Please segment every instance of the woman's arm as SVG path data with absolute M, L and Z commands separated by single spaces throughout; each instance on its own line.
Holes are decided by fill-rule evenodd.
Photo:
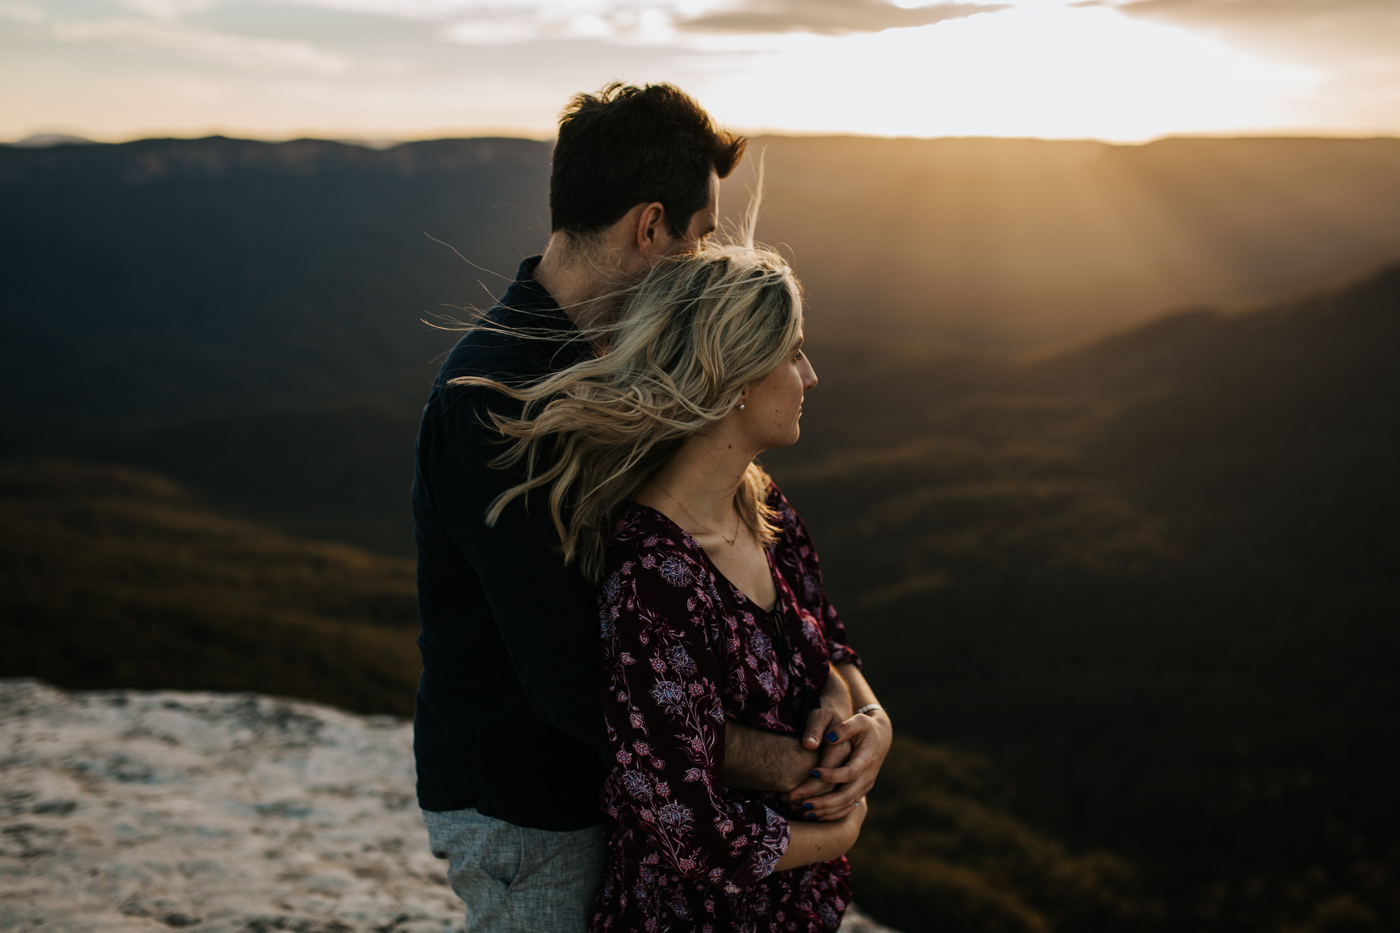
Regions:
M 867 812 L 864 800 L 860 798 L 843 818 L 834 821 L 810 823 L 792 823 L 790 841 L 784 854 L 775 867 L 775 871 L 783 871 L 836 858 L 843 855 L 854 845 Z
M 721 689 L 726 673 L 710 642 L 718 620 L 705 588 L 698 583 L 706 568 L 676 544 L 653 535 L 614 556 L 626 555 L 603 586 L 603 711 L 617 766 L 604 786 L 604 809 L 625 827 L 643 835 L 664 864 L 685 877 L 735 892 L 772 873 L 791 837 L 788 821 L 759 801 L 734 793 L 721 784 L 727 732 Z

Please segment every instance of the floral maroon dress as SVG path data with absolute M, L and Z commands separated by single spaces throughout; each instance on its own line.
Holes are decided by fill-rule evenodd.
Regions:
M 791 830 L 777 797 L 735 792 L 721 785 L 725 720 L 786 735 L 800 731 L 810 703 L 828 679 L 828 663 L 860 662 L 846 644 L 844 627 L 823 593 L 818 561 L 805 527 L 774 485 L 768 501 L 778 510 L 781 535 L 767 551 L 779 600 L 766 614 L 714 568 L 698 543 L 659 511 L 634 503 L 627 506 L 614 526 L 600 600 L 603 648 L 602 705 L 617 763 L 602 790 L 602 803 L 611 820 L 607 828 L 609 857 L 592 924 L 593 931 L 835 931 L 851 897 L 845 857 L 784 872 L 773 871 L 788 845 Z

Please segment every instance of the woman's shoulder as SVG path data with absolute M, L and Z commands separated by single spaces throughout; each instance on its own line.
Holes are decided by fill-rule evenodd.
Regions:
M 806 525 L 776 484 L 771 484 L 767 503 L 773 512 L 777 533 L 777 537 L 770 547 L 774 559 L 778 566 L 804 580 L 804 587 L 810 589 L 805 582 L 808 578 L 819 579 L 820 566 L 816 548 Z
M 805 524 L 776 483 L 770 480 L 769 490 L 766 503 L 774 516 L 774 522 L 779 533 L 780 541 L 810 545 L 809 537 Z
M 649 570 L 678 563 L 693 569 L 692 577 L 705 567 L 703 550 L 693 538 L 658 510 L 635 502 L 628 502 L 614 520 L 608 542 L 605 566 L 605 577 L 630 564 Z
M 608 545 L 599 595 L 600 608 L 614 619 L 624 614 L 638 613 L 654 622 L 665 616 L 673 624 L 681 617 L 674 614 L 684 605 L 684 612 L 692 613 L 715 606 L 714 578 L 698 543 L 662 514 L 651 508 L 629 502 L 615 520 Z

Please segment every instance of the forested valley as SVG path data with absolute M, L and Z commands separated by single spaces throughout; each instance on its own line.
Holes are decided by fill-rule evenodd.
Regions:
M 1400 140 L 1166 140 L 1139 147 L 1007 140 L 765 140 L 766 199 L 758 237 L 789 252 L 806 288 L 810 356 L 822 381 L 807 399 L 800 444 L 764 457 L 820 546 L 827 584 L 900 735 L 853 858 L 857 899 L 877 920 L 914 931 L 1376 931 L 1400 923 L 1400 635 L 1400 493 L 1400 263 Z M 447 140 L 376 151 L 313 140 L 279 144 L 216 139 L 0 151 L 0 232 L 8 257 L 0 288 L 7 408 L 1 440 L 0 676 L 34 676 L 62 686 L 248 690 L 306 697 L 365 712 L 410 713 L 417 668 L 408 489 L 417 412 L 458 323 L 486 304 L 547 234 L 547 144 L 518 140 Z M 754 178 L 747 167 L 723 192 L 724 213 L 738 216 Z

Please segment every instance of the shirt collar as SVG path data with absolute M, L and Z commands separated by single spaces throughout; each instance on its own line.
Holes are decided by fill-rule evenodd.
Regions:
M 559 317 L 563 321 L 563 325 L 572 329 L 572 323 L 554 298 L 534 277 L 534 271 L 543 257 L 538 255 L 525 259 L 520 265 L 515 279 L 501 299 L 499 303 L 515 310 Z

